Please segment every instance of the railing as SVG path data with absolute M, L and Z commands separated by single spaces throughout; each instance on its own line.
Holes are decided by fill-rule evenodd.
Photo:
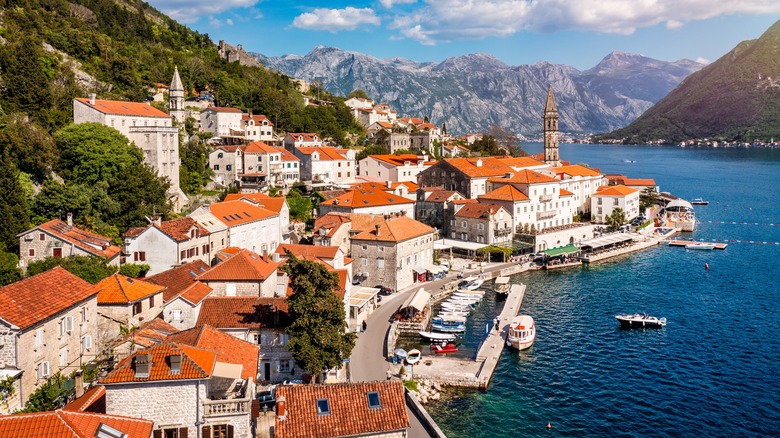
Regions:
M 219 416 L 243 414 L 249 414 L 251 407 L 251 398 L 243 398 L 241 399 L 215 400 L 208 400 L 203 402 L 204 408 L 204 414 L 206 417 L 213 416 Z
M 552 201 L 553 197 L 553 195 L 549 194 L 551 195 L 542 195 L 539 197 L 539 201 L 542 202 L 548 202 Z
M 498 228 L 494 230 L 494 236 L 498 237 L 503 236 L 505 236 L 511 234 L 511 228 Z
M 547 219 L 552 218 L 556 216 L 557 212 L 556 210 L 549 210 L 551 211 L 547 211 L 537 212 L 537 220 Z

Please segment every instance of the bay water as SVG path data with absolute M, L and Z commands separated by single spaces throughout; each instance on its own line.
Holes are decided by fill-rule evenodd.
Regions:
M 688 200 L 699 197 L 709 200 L 708 206 L 694 206 L 699 223 L 696 230 L 681 237 L 730 243 L 726 250 L 696 251 L 660 246 L 600 263 L 550 272 L 540 271 L 515 275 L 511 281 L 526 283 L 527 289 L 521 311 L 534 317 L 538 334 L 533 348 L 522 352 L 505 348 L 488 391 L 449 390 L 441 400 L 426 407 L 448 437 L 623 436 L 780 436 L 780 199 L 780 150 L 756 149 L 694 149 L 674 147 L 606 145 L 560 145 L 561 159 L 598 168 L 604 173 L 617 173 L 636 178 L 654 178 L 661 189 Z M 503 306 L 489 294 L 472 319 L 462 350 L 465 355 L 474 352 L 484 336 L 485 326 Z M 668 319 L 667 327 L 656 330 L 620 330 L 615 314 L 641 312 Z M 523 145 L 529 153 L 541 152 L 541 144 Z

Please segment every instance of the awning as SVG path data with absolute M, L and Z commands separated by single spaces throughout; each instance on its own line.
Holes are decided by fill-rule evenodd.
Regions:
M 220 362 L 216 362 L 214 369 L 211 376 L 233 379 L 237 379 L 241 378 L 242 366 L 241 364 L 233 364 Z
M 428 272 L 429 272 L 432 274 L 437 274 L 443 271 L 445 269 L 441 266 L 433 265 L 428 265 L 427 268 Z
M 446 245 L 452 247 L 462 249 L 475 251 L 487 246 L 483 243 L 478 243 L 460 240 L 452 239 L 439 239 L 441 240 L 435 241 L 442 245 Z
M 430 299 L 430 293 L 429 293 L 423 289 L 419 289 L 419 290 L 405 301 L 401 308 L 407 308 L 412 307 L 419 311 L 424 310 L 427 304 Z
M 361 287 L 353 288 L 349 299 L 349 303 L 350 307 L 354 307 L 361 308 L 373 298 L 379 292 L 378 288 Z
M 580 248 L 574 245 L 569 245 L 561 247 L 541 251 L 550 257 L 554 257 L 562 255 L 566 255 L 576 253 L 581 251 Z
M 413 269 L 416 273 L 421 274 L 425 273 L 429 270 L 423 266 L 417 265 L 413 267 Z
M 1 370 L 0 371 L 0 380 L 6 379 L 6 378 L 10 377 L 14 377 L 15 378 L 22 374 L 22 370 L 10 369 L 3 369 Z
M 629 241 L 633 240 L 633 236 L 625 233 L 617 233 L 596 238 L 581 242 L 582 247 L 598 248 L 615 244 Z
M 436 240 L 438 241 L 434 241 L 434 250 L 440 250 L 451 249 L 452 247 L 453 246 L 442 243 L 439 243 L 442 241 Z

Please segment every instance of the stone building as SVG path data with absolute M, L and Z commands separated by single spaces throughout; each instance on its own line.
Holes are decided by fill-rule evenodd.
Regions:
M 545 108 L 543 116 L 544 154 L 544 162 L 549 165 L 554 167 L 560 165 L 559 146 L 558 113 L 553 94 L 552 86 L 550 85 L 548 89 L 548 94 Z
M 328 246 L 338 246 L 341 251 L 346 254 L 350 254 L 350 234 L 352 225 L 348 215 L 342 214 L 327 214 L 319 217 L 315 220 L 313 241 L 315 245 Z
M 364 183 L 354 186 L 342 195 L 320 202 L 319 207 L 319 214 L 324 215 L 332 212 L 343 213 L 356 213 L 382 215 L 402 214 L 414 218 L 415 210 L 415 204 L 413 200 L 385 191 L 393 189 L 382 183 Z
M 624 213 L 626 219 L 630 221 L 639 215 L 640 193 L 637 189 L 631 188 L 621 185 L 607 186 L 600 187 L 598 191 L 593 194 L 591 201 L 592 219 L 598 223 L 605 223 L 607 219 L 616 209 L 620 208 Z
M 501 205 L 469 202 L 465 204 L 457 205 L 449 227 L 451 238 L 488 245 L 505 246 L 510 246 L 514 234 L 512 216 Z
M 452 207 L 452 201 L 462 200 L 466 198 L 456 191 L 444 190 L 439 187 L 429 187 L 422 189 L 417 189 L 417 197 L 415 219 L 432 227 L 439 230 L 440 235 L 445 236 L 450 235 L 449 230 L 449 226 L 451 217 L 454 213 Z
M 208 271 L 209 265 L 201 260 L 197 260 L 146 278 L 146 281 L 165 287 L 163 294 L 164 309 L 161 316 L 168 323 L 180 330 L 188 329 L 195 326 L 203 300 L 212 294 L 213 290 L 206 284 L 197 281 L 198 276 Z
M 118 273 L 101 280 L 94 286 L 99 289 L 98 298 L 98 304 L 99 328 L 101 332 L 101 336 L 107 339 L 114 339 L 120 335 L 122 327 L 128 329 L 140 325 L 142 322 L 152 320 L 162 312 L 163 306 L 163 286 L 137 279 L 133 279 Z
M 435 164 L 435 160 L 431 161 L 427 155 L 403 154 L 385 154 L 381 155 L 371 155 L 359 161 L 360 177 L 372 181 L 388 181 L 395 182 L 410 181 L 416 183 L 418 174 L 432 165 Z
M 14 376 L 17 380 L 17 396 L 0 405 L 0 409 L 5 409 L 9 412 L 22 407 L 28 401 L 29 395 L 49 378 L 58 372 L 68 375 L 84 363 L 90 362 L 99 352 L 97 305 L 98 288 L 79 278 L 60 267 L 55 268 L 0 288 L 0 368 L 4 375 Z
M 222 238 L 218 235 L 212 235 L 208 230 L 193 219 L 189 217 L 180 218 L 168 221 L 162 221 L 158 217 L 153 219 L 151 224 L 145 227 L 133 227 L 124 232 L 124 252 L 127 262 L 148 264 L 150 268 L 146 275 L 153 275 L 164 271 L 176 266 L 196 260 L 201 260 L 207 263 L 211 262 L 211 251 L 215 245 L 211 238 Z
M 237 254 L 218 264 L 206 272 L 198 276 L 198 280 L 213 289 L 213 296 L 240 296 L 263 297 L 286 296 L 286 290 L 277 291 L 277 270 L 280 263 L 273 261 L 268 255 L 262 256 L 242 248 Z

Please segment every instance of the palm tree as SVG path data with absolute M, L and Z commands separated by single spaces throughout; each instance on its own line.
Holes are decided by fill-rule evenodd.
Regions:
M 611 229 L 616 230 L 622 225 L 626 222 L 625 212 L 620 208 L 616 208 L 606 219 L 606 223 L 608 224 Z

